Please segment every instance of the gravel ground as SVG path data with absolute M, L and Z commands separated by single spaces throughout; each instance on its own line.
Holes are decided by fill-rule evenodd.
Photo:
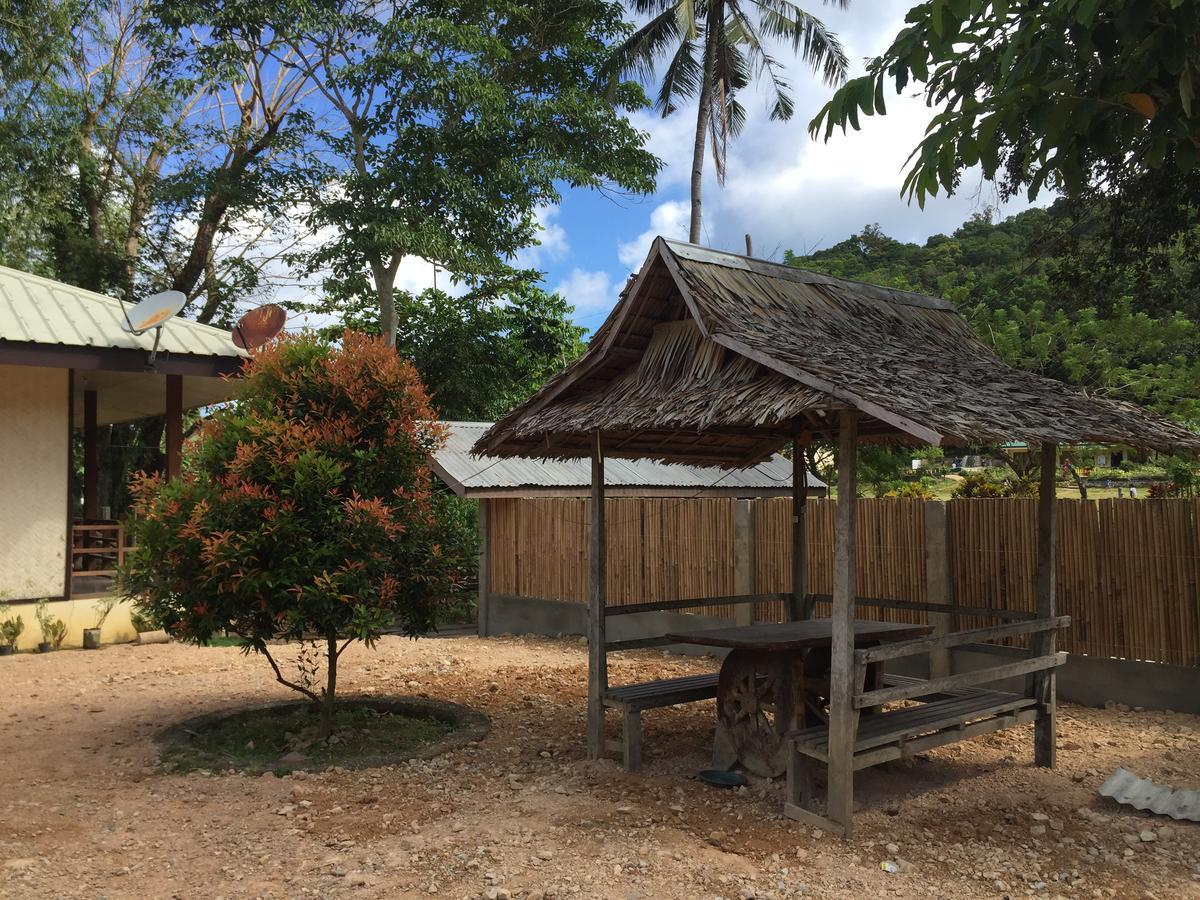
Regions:
M 1200 897 L 1200 826 L 1121 809 L 1095 792 L 1117 765 L 1174 785 L 1200 788 L 1200 718 L 1175 714 L 1062 708 L 1058 769 L 1033 769 L 1031 728 L 1001 733 L 859 774 L 856 838 L 846 843 L 782 818 L 780 782 L 758 782 L 732 793 L 709 789 L 694 779 L 712 742 L 712 703 L 645 714 L 645 771 L 626 776 L 612 760 L 589 764 L 582 756 L 586 653 L 575 639 L 384 639 L 375 653 L 356 646 L 344 655 L 338 683 L 348 692 L 378 695 L 418 694 L 473 705 L 490 715 L 494 729 L 485 740 L 431 761 L 288 777 L 160 773 L 154 736 L 167 725 L 202 713 L 290 695 L 269 679 L 266 663 L 229 648 L 129 646 L 0 659 L 5 694 L 0 716 L 0 896 L 139 897 L 441 896 L 458 898 L 927 897 Z M 714 663 L 644 651 L 613 662 L 614 683 L 699 671 Z

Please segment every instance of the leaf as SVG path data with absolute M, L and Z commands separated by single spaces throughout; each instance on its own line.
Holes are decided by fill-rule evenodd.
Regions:
M 1184 65 L 1181 73 L 1179 89 L 1181 102 L 1185 115 L 1191 116 L 1192 110 L 1192 102 L 1194 98 L 1194 90 L 1191 72 L 1192 68 L 1190 62 Z
M 1157 113 L 1158 109 L 1156 104 L 1152 97 L 1146 93 L 1136 92 L 1132 92 L 1125 95 L 1125 102 L 1148 120 L 1152 120 Z
M 931 23 L 933 31 L 938 37 L 942 36 L 944 32 L 943 11 L 945 0 L 934 0 L 931 13 Z

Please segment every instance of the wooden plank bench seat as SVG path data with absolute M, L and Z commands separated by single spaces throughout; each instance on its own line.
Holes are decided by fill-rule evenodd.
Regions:
M 622 752 L 624 769 L 635 772 L 641 764 L 641 726 L 640 715 L 642 710 L 715 698 L 717 693 L 718 672 L 609 687 L 602 696 L 604 706 L 621 710 L 623 717 L 622 741 L 606 741 L 606 749 Z
M 958 695 L 860 718 L 854 744 L 854 770 L 860 769 L 897 759 L 906 758 L 934 747 L 1034 721 L 1037 715 L 1036 701 L 1031 698 L 1005 692 L 974 689 L 963 691 Z M 817 725 L 788 734 L 798 753 L 828 763 L 828 725 Z

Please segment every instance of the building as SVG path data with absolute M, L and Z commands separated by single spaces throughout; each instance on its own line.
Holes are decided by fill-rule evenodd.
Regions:
M 123 526 L 98 506 L 96 429 L 103 425 L 165 415 L 164 443 L 167 476 L 179 472 L 183 411 L 228 399 L 234 389 L 226 377 L 238 373 L 244 352 L 235 346 L 229 332 L 180 318 L 170 319 L 162 329 L 156 353 L 154 332 L 136 336 L 124 330 L 125 306 L 116 299 L 0 266 L 0 449 L 0 594 L 26 622 L 19 648 L 34 646 L 40 637 L 30 604 L 44 598 L 51 601 L 52 613 L 68 623 L 67 646 L 80 644 L 82 628 L 93 626 L 93 600 L 105 593 L 124 548 Z M 133 636 L 127 609 L 121 606 L 110 615 L 103 632 L 105 642 Z M 76 459 L 82 459 L 82 478 L 76 478 Z

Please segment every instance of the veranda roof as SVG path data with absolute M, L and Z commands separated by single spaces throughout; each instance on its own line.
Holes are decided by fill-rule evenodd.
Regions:
M 976 337 L 965 320 L 947 300 L 844 280 L 792 267 L 657 238 L 636 279 L 631 282 L 584 355 L 493 426 L 472 449 L 476 454 L 561 458 L 589 456 L 596 432 L 602 432 L 605 456 L 655 459 L 704 465 L 745 466 L 761 461 L 798 434 L 826 432 L 834 410 L 851 406 L 862 412 L 861 440 L 970 444 L 1023 440 L 1033 443 L 1089 441 L 1118 443 L 1166 451 L 1200 451 L 1200 436 L 1132 405 L 1095 397 L 1064 384 L 1007 366 Z

